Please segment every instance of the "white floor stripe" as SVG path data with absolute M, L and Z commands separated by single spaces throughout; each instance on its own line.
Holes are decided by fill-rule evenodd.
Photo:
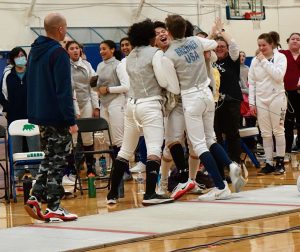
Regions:
M 149 235 L 166 233 L 189 229 L 209 225 L 218 225 L 218 223 L 232 222 L 250 218 L 273 214 L 277 214 L 288 211 L 300 209 L 300 194 L 297 190 L 296 186 L 280 186 L 243 192 L 234 195 L 233 199 L 228 200 L 208 203 L 204 202 L 199 203 L 184 201 L 174 203 L 143 208 L 131 209 L 110 213 L 81 217 L 78 221 L 73 222 L 50 224 L 36 224 L 33 226 L 26 226 L 0 230 L 0 241 L 6 241 L 1 243 L 1 250 L 4 251 L 42 251 L 59 251 L 72 250 L 94 246 L 100 246 L 109 243 L 113 243 L 135 238 L 140 238 Z

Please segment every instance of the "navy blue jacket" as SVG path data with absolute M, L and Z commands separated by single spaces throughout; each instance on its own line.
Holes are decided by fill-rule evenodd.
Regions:
M 4 73 L 3 78 L 1 81 L 1 90 L 4 84 L 7 88 L 7 100 L 4 96 L 1 91 L 0 97 L 0 102 L 3 107 L 3 111 L 8 113 L 6 116 L 8 125 L 15 120 L 23 119 L 27 119 L 27 92 L 26 71 L 22 81 L 18 76 L 16 72 L 15 67 L 11 68 L 13 69 L 8 70 Z
M 39 36 L 32 44 L 27 66 L 27 83 L 28 87 L 27 104 L 29 122 L 38 125 L 60 127 L 67 127 L 75 125 L 75 119 L 71 81 L 71 73 L 70 60 L 67 53 L 58 42 L 50 38 L 43 36 Z

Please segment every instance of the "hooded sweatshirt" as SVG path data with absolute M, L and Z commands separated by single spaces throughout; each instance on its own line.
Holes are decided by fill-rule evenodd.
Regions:
M 38 125 L 60 127 L 67 127 L 75 125 L 75 118 L 73 101 L 71 79 L 71 73 L 70 60 L 67 53 L 58 42 L 50 38 L 44 36 L 40 36 L 32 43 L 27 68 L 27 76 L 28 94 L 27 98 L 28 116 L 29 122 Z

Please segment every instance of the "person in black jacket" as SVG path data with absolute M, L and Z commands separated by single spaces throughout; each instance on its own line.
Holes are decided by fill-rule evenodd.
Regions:
M 19 47 L 15 47 L 10 51 L 9 56 L 10 67 L 5 69 L 1 82 L 0 103 L 3 107 L 3 112 L 5 113 L 8 127 L 13 121 L 27 118 L 27 85 L 26 74 L 27 54 L 23 48 Z M 12 148 L 13 153 L 17 153 L 29 151 L 40 151 L 40 141 L 39 136 L 29 136 L 25 137 L 21 136 L 10 136 L 10 143 Z M 14 176 L 20 180 L 24 174 L 29 175 L 29 171 L 33 177 L 36 175 L 37 165 L 31 165 L 29 170 L 22 169 L 22 167 L 17 167 L 21 169 L 15 170 Z
M 220 72 L 220 86 L 219 90 L 222 100 L 218 102 L 215 114 L 215 123 L 214 125 L 218 143 L 223 143 L 222 134 L 225 134 L 226 140 L 228 144 L 228 154 L 231 160 L 240 163 L 240 157 L 241 153 L 239 132 L 240 122 L 240 105 L 243 98 L 239 82 L 240 70 L 239 49 L 235 41 L 223 29 L 219 32 L 219 36 L 216 40 L 218 44 L 217 48 L 215 50 L 218 59 L 214 64 Z M 224 171 L 220 171 L 223 177 L 224 179 Z

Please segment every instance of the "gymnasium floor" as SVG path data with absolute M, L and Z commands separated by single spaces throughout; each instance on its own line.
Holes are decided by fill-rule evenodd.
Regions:
M 186 195 L 178 202 L 159 206 L 143 207 L 141 203 L 142 197 L 136 193 L 136 185 L 134 181 L 125 182 L 125 198 L 118 204 L 109 208 L 105 203 L 106 190 L 97 191 L 97 198 L 88 198 L 86 192 L 82 197 L 78 194 L 75 198 L 63 200 L 62 204 L 66 209 L 79 215 L 79 220 L 75 222 L 46 224 L 32 219 L 28 216 L 23 208 L 23 201 L 22 196 L 18 196 L 18 202 L 9 204 L 0 203 L 0 241 L 7 241 L 1 243 L 1 250 L 6 251 L 97 251 L 109 252 L 142 251 L 191 251 L 187 247 L 196 246 L 194 251 L 300 251 L 300 194 L 295 187 L 296 179 L 300 174 L 300 166 L 293 168 L 287 164 L 287 174 L 280 176 L 257 176 L 255 168 L 248 161 L 249 181 L 244 192 L 234 195 L 231 200 L 208 203 L 199 202 L 196 195 Z M 204 244 L 210 243 L 220 241 L 218 244 L 205 247 Z M 300 157 L 298 153 L 296 158 L 300 161 Z M 4 179 L 0 177 L 0 184 Z M 252 236 L 242 239 L 243 236 Z M 265 233 L 278 231 L 278 233 Z

